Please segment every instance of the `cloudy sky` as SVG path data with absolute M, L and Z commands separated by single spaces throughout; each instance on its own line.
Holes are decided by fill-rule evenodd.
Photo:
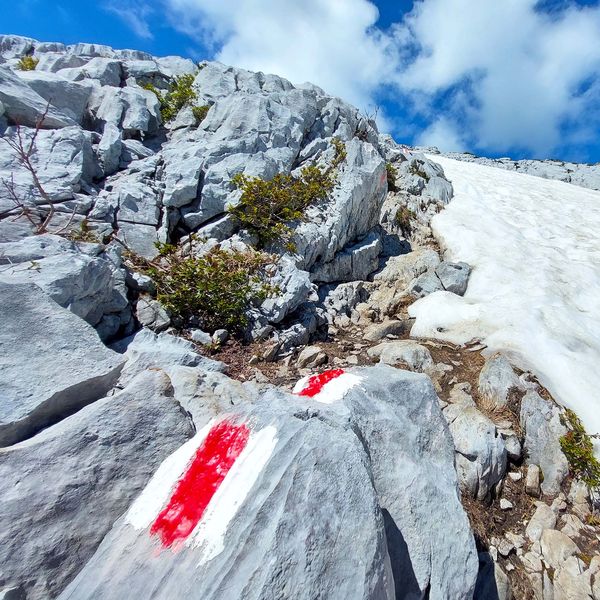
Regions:
M 11 32 L 41 39 L 66 42 L 87 41 L 143 49 L 156 54 L 178 54 L 200 59 L 214 59 L 245 68 L 280 74 L 297 84 L 308 80 L 351 102 L 368 115 L 378 111 L 380 128 L 393 134 L 398 141 L 414 144 L 435 145 L 446 150 L 464 150 L 490 156 L 553 158 L 593 162 L 600 161 L 600 0 L 317 0 L 99 0 L 90 3 L 77 0 L 19 0 L 11 17 Z

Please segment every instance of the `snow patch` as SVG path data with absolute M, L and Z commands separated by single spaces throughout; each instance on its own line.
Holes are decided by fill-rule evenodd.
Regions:
M 532 371 L 559 402 L 572 409 L 579 415 L 589 433 L 600 433 L 600 192 L 490 167 L 433 156 L 431 160 L 440 163 L 454 187 L 454 197 L 450 204 L 432 220 L 432 228 L 445 252 L 444 259 L 467 262 L 474 268 L 464 298 L 438 291 L 413 304 L 408 312 L 417 319 L 410 334 L 416 337 L 433 337 L 461 344 L 480 337 L 488 347 L 487 352 L 504 351 L 517 366 Z

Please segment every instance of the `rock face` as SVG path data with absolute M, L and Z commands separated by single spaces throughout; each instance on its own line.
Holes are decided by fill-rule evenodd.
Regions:
M 524 446 L 528 463 L 534 464 L 540 467 L 543 476 L 541 487 L 543 493 L 552 495 L 560 492 L 562 482 L 568 474 L 569 465 L 560 445 L 560 438 L 567 433 L 567 429 L 561 422 L 561 413 L 558 407 L 543 399 L 535 391 L 529 391 L 523 398 L 521 406 L 521 424 L 525 432 Z
M 30 284 L 12 284 L 0 282 L 0 294 L 5 317 L 0 331 L 1 395 L 0 447 L 20 441 L 104 395 L 116 382 L 123 364 L 122 358 L 104 346 L 93 329 L 82 320 L 46 296 L 37 286 Z
M 96 553 L 60 598 L 111 598 L 123 588 L 147 598 L 171 598 L 192 595 L 219 599 L 225 594 L 238 598 L 273 597 L 282 594 L 297 598 L 386 598 L 419 596 L 429 589 L 431 598 L 468 598 L 473 594 L 478 564 L 473 539 L 460 503 L 452 465 L 453 447 L 431 385 L 424 376 L 378 367 L 343 373 L 310 398 L 300 384 L 299 399 L 272 390 L 252 405 L 242 405 L 211 423 L 163 463 L 146 489 L 103 541 Z M 188 485 L 189 472 L 183 473 L 191 455 L 200 473 L 210 471 L 210 453 L 220 444 L 226 444 L 238 457 L 195 526 L 173 529 L 162 509 Z M 331 470 L 344 463 L 338 478 L 330 477 Z
M 0 516 L 2 520 L 0 535 L 0 587 L 22 587 L 30 600 L 53 598 L 69 582 L 92 554 L 110 527 L 144 486 L 159 463 L 171 452 L 193 434 L 192 424 L 172 397 L 173 392 L 168 378 L 159 371 L 148 371 L 140 376 L 119 394 L 98 401 L 25 442 L 0 451 L 0 473 L 3 483 L 0 493 Z

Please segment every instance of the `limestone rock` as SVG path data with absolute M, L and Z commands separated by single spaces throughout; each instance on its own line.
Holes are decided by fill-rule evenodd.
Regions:
M 308 346 L 301 351 L 297 360 L 297 368 L 315 368 L 327 362 L 327 354 L 318 346 Z
M 136 308 L 136 316 L 141 325 L 150 329 L 158 333 L 168 328 L 171 322 L 170 316 L 161 304 L 154 299 L 142 297 L 138 300 Z
M 123 364 L 122 358 L 103 345 L 92 327 L 69 311 L 62 308 L 34 285 L 0 283 L 4 318 L 0 332 L 2 391 L 0 434 L 0 445 L 5 446 L 18 442 L 103 396 L 116 382 Z
M 93 85 L 74 82 L 50 72 L 45 72 L 37 69 L 33 71 L 19 71 L 18 76 L 33 90 L 54 107 L 69 117 L 76 123 L 81 125 Z
M 553 529 L 545 529 L 542 533 L 540 539 L 542 554 L 545 561 L 554 569 L 559 569 L 568 558 L 580 551 L 576 543 L 563 533 Z
M 503 480 L 506 471 L 507 457 L 506 447 L 493 422 L 479 411 L 476 407 L 462 404 L 451 404 L 444 411 L 444 415 L 448 422 L 453 439 L 456 452 L 456 465 L 461 487 L 474 497 L 481 501 L 489 500 L 497 484 Z
M 394 366 L 400 364 L 405 364 L 412 370 L 429 373 L 433 371 L 435 366 L 431 354 L 427 348 L 411 340 L 396 340 L 383 342 L 369 349 L 367 353 L 370 358 Z
M 159 368 L 167 371 L 174 366 L 190 366 L 199 367 L 206 371 L 222 371 L 225 367 L 223 363 L 206 358 L 197 353 L 196 348 L 191 342 L 164 332 L 157 334 L 147 329 L 143 329 L 137 333 L 123 340 L 116 343 L 112 346 L 116 351 L 123 353 L 127 361 L 120 378 L 121 385 L 126 385 L 138 374 L 146 369 Z
M 461 296 L 465 293 L 467 288 L 469 275 L 471 270 L 468 264 L 463 262 L 457 263 L 453 263 L 444 261 L 435 268 L 435 273 L 441 282 L 443 289 Z
M 562 482 L 569 472 L 569 465 L 560 445 L 560 438 L 567 433 L 566 427 L 561 423 L 560 412 L 559 408 L 541 397 L 535 391 L 528 391 L 522 399 L 520 421 L 525 433 L 524 446 L 527 462 L 539 465 L 544 478 L 540 487 L 544 494 L 554 495 L 560 492 Z
M 540 496 L 540 483 L 541 475 L 539 466 L 534 464 L 529 464 L 527 468 L 526 479 L 525 485 L 527 494 L 536 498 Z
M 502 354 L 498 353 L 485 360 L 486 362 L 479 376 L 479 391 L 482 396 L 494 406 L 501 408 L 507 404 L 511 390 L 521 390 L 523 386 L 507 359 Z
M 368 341 L 375 342 L 383 339 L 389 335 L 401 335 L 407 333 L 410 327 L 407 322 L 394 319 L 395 320 L 386 320 L 381 323 L 376 323 L 365 328 L 363 334 L 363 338 Z
M 0 494 L 0 557 L 3 585 L 23 587 L 29 600 L 42 600 L 55 597 L 92 555 L 112 525 L 147 482 L 154 470 L 166 456 L 193 434 L 192 425 L 172 397 L 172 388 L 164 373 L 156 371 L 143 373 L 122 392 L 95 402 L 32 438 L 0 453 L 0 474 L 3 484 Z M 78 363 L 74 360 L 64 371 L 72 370 Z
M 556 515 L 549 506 L 542 502 L 536 502 L 536 510 L 529 522 L 526 528 L 526 535 L 533 543 L 540 540 L 544 531 L 551 530 L 555 527 L 557 518 Z
M 0 65 L 0 99 L 4 107 L 4 113 L 10 123 L 19 124 L 28 127 L 35 127 L 47 108 L 48 102 L 8 68 Z M 50 106 L 42 124 L 42 128 L 59 128 L 77 124 L 71 117 L 53 106 Z

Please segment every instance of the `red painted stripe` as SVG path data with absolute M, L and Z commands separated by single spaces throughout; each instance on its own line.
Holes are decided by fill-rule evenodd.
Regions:
M 345 373 L 343 369 L 331 369 L 320 374 L 311 376 L 306 385 L 297 395 L 313 397 L 320 392 L 325 384 Z
M 168 503 L 151 526 L 151 533 L 159 536 L 164 546 L 169 547 L 175 542 L 185 539 L 194 529 L 202 517 L 207 506 L 236 460 L 247 444 L 250 432 L 246 424 L 237 425 L 227 421 L 223 421 L 211 428 L 203 442 L 196 452 L 187 470 L 178 482 Z

